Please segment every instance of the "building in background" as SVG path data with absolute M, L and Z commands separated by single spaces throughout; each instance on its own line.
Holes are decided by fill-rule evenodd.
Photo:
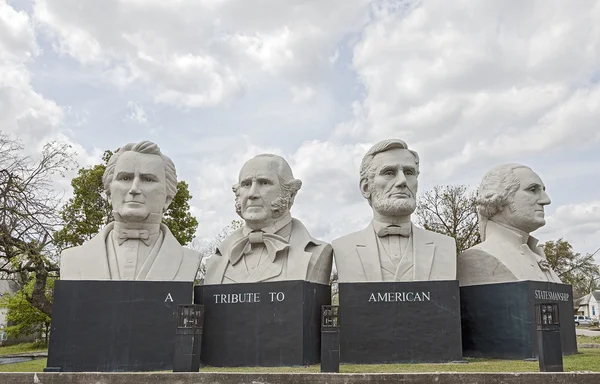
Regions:
M 577 309 L 576 310 L 576 315 L 580 315 L 592 317 L 594 319 L 599 319 L 600 303 L 600 290 L 596 290 L 580 298 L 575 301 Z

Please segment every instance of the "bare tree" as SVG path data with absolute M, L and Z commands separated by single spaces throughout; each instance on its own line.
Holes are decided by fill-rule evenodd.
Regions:
M 52 188 L 52 178 L 56 175 L 62 175 L 76 165 L 73 159 L 73 153 L 69 145 L 57 142 L 52 142 L 45 145 L 39 159 L 34 159 L 23 154 L 23 145 L 0 131 L 0 272 L 6 277 L 14 278 L 23 285 L 31 278 L 35 278 L 34 286 L 31 294 L 26 297 L 33 306 L 51 317 L 51 303 L 46 296 L 47 277 L 58 274 L 58 255 L 53 246 L 53 234 L 59 227 L 61 223 L 58 211 L 62 196 Z
M 463 185 L 447 185 L 445 186 L 436 186 L 432 189 L 427 191 L 419 197 L 416 212 L 415 212 L 419 223 L 426 229 L 453 237 L 456 241 L 457 254 L 481 242 L 479 230 L 478 226 L 479 222 L 475 202 L 475 192 L 469 192 L 467 186 Z
M 202 259 L 196 278 L 199 284 L 203 283 L 206 272 L 206 260 L 216 252 L 217 248 L 226 237 L 234 231 L 242 227 L 244 223 L 242 220 L 232 220 L 232 222 L 224 228 L 212 239 L 208 241 L 203 241 L 196 239 L 191 243 L 191 248 L 201 253 Z

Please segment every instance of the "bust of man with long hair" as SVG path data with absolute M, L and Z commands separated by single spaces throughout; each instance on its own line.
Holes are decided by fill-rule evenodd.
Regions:
M 485 174 L 478 190 L 476 203 L 480 220 L 480 231 L 483 242 L 461 253 L 458 258 L 458 277 L 461 286 L 500 283 L 527 280 L 562 283 L 560 279 L 550 266 L 537 239 L 529 234 L 545 225 L 544 207 L 551 203 L 544 184 L 538 175 L 528 167 L 518 164 L 505 164 L 496 167 Z

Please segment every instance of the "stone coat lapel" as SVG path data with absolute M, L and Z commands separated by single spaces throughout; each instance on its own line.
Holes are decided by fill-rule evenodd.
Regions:
M 414 277 L 415 281 L 421 281 L 430 280 L 430 276 L 435 252 L 435 244 L 433 240 L 429 238 L 426 231 L 416 227 L 413 224 L 412 231 L 414 270 Z
M 292 218 L 292 228 L 290 238 L 290 247 L 287 256 L 286 280 L 307 280 L 308 267 L 313 253 L 305 251 L 307 245 L 313 241 L 308 232 L 301 222 L 296 219 Z M 217 249 L 217 253 L 211 256 L 207 261 L 207 272 L 210 268 L 211 273 L 206 276 L 204 284 L 222 284 L 225 272 L 229 264 L 231 245 L 244 236 L 241 228 L 235 231 L 222 242 Z M 281 274 L 285 257 L 285 255 L 278 255 L 274 264 L 272 263 L 273 268 L 264 267 L 252 273 L 250 279 L 260 273 L 262 274 L 258 281 L 265 281 L 273 278 Z M 296 271 L 297 275 L 292 274 Z
M 106 247 L 106 240 L 114 226 L 114 222 L 112 222 L 107 225 L 95 236 L 87 242 L 81 245 L 81 253 L 77 256 L 85 258 L 85 262 L 81 264 L 86 266 L 86 270 L 85 274 L 79 271 L 79 275 L 82 280 L 111 280 L 111 275 L 108 258 L 108 253 Z
M 365 281 L 382 281 L 381 263 L 379 258 L 377 241 L 375 236 L 376 236 L 372 223 L 368 227 L 359 233 L 359 238 L 357 239 L 356 250 L 363 267 L 365 274 Z
M 289 252 L 287 258 L 287 280 L 307 280 L 308 266 L 312 257 L 313 253 L 304 251 L 309 243 L 314 242 L 307 230 L 301 222 L 295 219 L 292 219 L 292 227 Z
M 149 266 L 149 270 L 143 280 L 157 281 L 160 280 L 174 280 L 178 273 L 182 263 L 184 249 L 164 224 L 161 224 L 161 231 L 163 232 L 164 236 L 163 242 L 153 263 Z

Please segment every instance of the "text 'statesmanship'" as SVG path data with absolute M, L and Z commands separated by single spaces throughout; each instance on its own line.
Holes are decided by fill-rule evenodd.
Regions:
M 535 293 L 535 299 L 544 300 L 566 301 L 568 301 L 570 296 L 568 293 L 558 292 L 539 290 L 535 290 L 534 295 Z

